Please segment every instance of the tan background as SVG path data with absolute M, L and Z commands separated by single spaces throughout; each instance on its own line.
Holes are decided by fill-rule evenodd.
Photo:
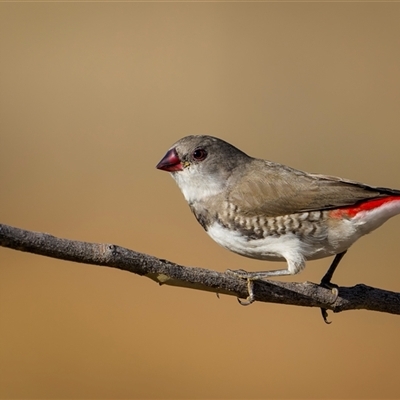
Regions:
M 222 249 L 209 238 L 195 220 L 171 177 L 153 168 L 171 144 L 186 134 L 208 133 L 226 139 L 248 153 L 310 171 L 337 175 L 378 185 L 400 188 L 400 40 L 400 4 L 379 3 L 217 3 L 36 3 L 0 4 L 1 73 L 0 106 L 0 219 L 3 223 L 74 239 L 114 243 L 181 263 L 223 270 L 227 268 L 273 268 L 278 265 L 248 260 Z M 0 398 L 386 398 L 399 396 L 400 317 L 363 311 L 329 315 L 334 324 L 327 326 L 320 319 L 319 310 L 264 304 L 240 307 L 234 298 L 175 288 L 160 287 L 149 280 L 118 270 L 76 264 L 0 249 Z M 399 243 L 400 221 L 397 217 L 353 247 L 338 270 L 335 281 L 346 286 L 362 283 L 400 292 Z M 331 260 L 308 263 L 308 268 L 293 280 L 319 281 Z

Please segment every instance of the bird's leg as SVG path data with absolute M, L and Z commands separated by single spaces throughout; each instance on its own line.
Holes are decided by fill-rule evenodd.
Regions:
M 320 285 L 326 288 L 331 289 L 333 294 L 334 294 L 334 298 L 331 304 L 335 302 L 337 300 L 339 292 L 338 290 L 338 286 L 332 283 L 331 280 L 336 269 L 345 254 L 346 254 L 347 250 L 346 250 L 341 253 L 337 254 L 334 259 L 328 270 L 321 280 Z M 325 323 L 329 324 L 332 323 L 327 320 L 328 312 L 327 314 L 327 309 L 323 308 L 321 308 L 321 313 Z
M 288 269 L 284 269 L 268 271 L 250 272 L 243 270 L 233 270 L 227 269 L 226 273 L 233 275 L 236 277 L 247 280 L 248 294 L 249 294 L 245 301 L 238 299 L 239 303 L 242 305 L 248 305 L 252 304 L 255 300 L 254 291 L 253 292 L 254 284 L 254 280 L 262 280 L 272 276 L 281 276 L 292 275 L 300 271 L 304 266 L 304 259 L 300 263 L 296 263 L 288 262 Z
M 295 260 L 287 260 L 288 264 L 287 269 L 276 269 L 272 271 L 264 271 L 248 272 L 242 269 L 237 269 L 235 270 L 231 269 L 227 269 L 225 273 L 244 279 L 249 279 L 253 281 L 257 281 L 269 278 L 273 276 L 281 276 L 294 275 L 298 273 L 305 267 L 305 263 L 304 259 L 293 261 Z
M 346 253 L 348 251 L 346 250 L 336 255 L 331 265 L 326 273 L 321 280 L 321 285 L 324 286 L 329 287 L 329 285 L 334 285 L 330 282 L 336 269 L 340 262 Z

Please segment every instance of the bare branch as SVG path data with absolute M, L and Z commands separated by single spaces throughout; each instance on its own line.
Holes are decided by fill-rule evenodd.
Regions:
M 8 248 L 64 260 L 116 268 L 147 277 L 160 284 L 189 288 L 236 296 L 240 298 L 246 298 L 248 294 L 246 281 L 234 277 L 228 274 L 201 268 L 187 267 L 111 244 L 98 244 L 58 238 L 46 233 L 34 232 L 0 224 L 0 245 Z M 361 309 L 400 314 L 400 294 L 371 287 L 361 284 L 351 287 L 339 287 L 339 297 L 332 303 L 332 291 L 310 282 L 298 283 L 292 283 L 276 281 L 256 281 L 254 287 L 255 296 L 257 301 L 267 302 L 310 307 L 321 307 L 337 312 L 348 310 Z

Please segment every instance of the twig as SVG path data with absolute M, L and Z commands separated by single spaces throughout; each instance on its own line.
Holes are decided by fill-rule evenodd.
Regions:
M 8 248 L 64 260 L 82 263 L 116 268 L 147 277 L 158 283 L 236 296 L 240 298 L 246 298 L 248 294 L 246 281 L 236 278 L 224 273 L 200 268 L 182 266 L 172 262 L 134 251 L 112 244 L 101 244 L 84 242 L 58 238 L 46 233 L 35 232 L 0 224 L 0 245 Z M 377 311 L 395 314 L 400 314 L 400 294 L 360 284 L 353 287 L 339 287 L 339 297 L 332 303 L 333 296 L 331 291 L 312 282 L 297 283 L 274 281 L 256 281 L 254 287 L 255 296 L 257 301 L 268 302 L 300 306 L 325 308 L 337 312 L 348 310 L 361 309 Z

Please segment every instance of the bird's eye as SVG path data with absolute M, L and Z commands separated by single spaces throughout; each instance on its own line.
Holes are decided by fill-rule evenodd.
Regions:
M 202 161 L 207 157 L 207 153 L 206 150 L 199 148 L 200 149 L 196 149 L 192 154 L 193 158 L 194 159 L 198 161 Z

